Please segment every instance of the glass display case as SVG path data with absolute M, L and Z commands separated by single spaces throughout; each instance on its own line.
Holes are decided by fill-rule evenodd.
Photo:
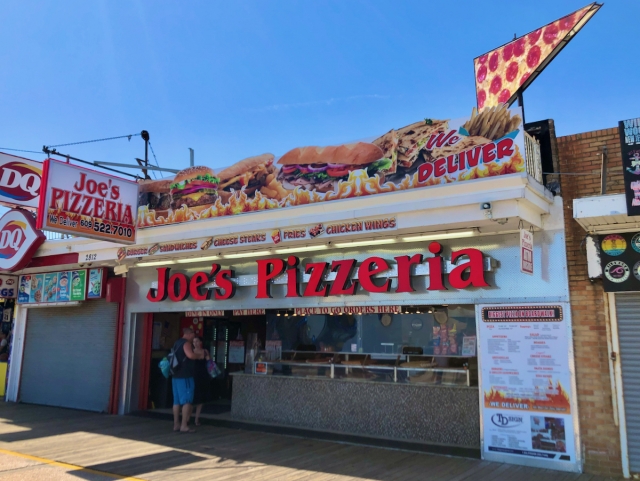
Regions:
M 257 375 L 270 375 L 315 378 L 322 378 L 401 383 L 461 386 L 477 385 L 477 367 L 476 358 L 459 356 L 437 357 L 430 355 L 404 353 L 404 354 L 326 352 L 320 351 L 271 351 L 260 351 L 254 362 L 253 373 Z

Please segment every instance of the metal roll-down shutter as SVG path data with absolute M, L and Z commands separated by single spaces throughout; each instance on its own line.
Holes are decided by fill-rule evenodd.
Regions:
M 616 310 L 618 326 L 618 333 L 620 348 L 620 356 L 622 375 L 626 424 L 628 451 L 631 472 L 640 472 L 640 343 L 640 293 L 631 293 L 627 294 L 616 294 Z
M 118 304 L 100 300 L 84 301 L 80 306 L 66 307 L 35 308 L 28 310 L 26 334 L 20 389 L 20 398 L 21 402 L 64 407 L 103 412 L 108 410 L 114 355 Z

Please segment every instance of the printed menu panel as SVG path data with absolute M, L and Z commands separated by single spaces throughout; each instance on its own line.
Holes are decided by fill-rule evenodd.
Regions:
M 570 342 L 568 321 L 564 318 L 564 307 L 559 305 L 521 305 L 517 306 L 478 306 L 479 321 L 481 365 L 481 381 L 480 391 L 483 422 L 483 458 L 503 462 L 521 463 L 523 458 L 531 460 L 526 464 L 535 464 L 534 459 L 544 460 L 546 467 L 569 471 L 580 469 L 576 453 L 573 421 L 572 384 L 569 355 Z
M 21 275 L 19 281 L 18 304 L 33 304 L 76 301 L 83 301 L 86 297 L 86 270 L 76 270 L 72 271 L 55 272 L 42 274 Z
M 81 301 L 85 300 L 86 294 L 86 270 L 78 270 L 76 271 L 71 271 L 71 284 L 70 301 Z
M 17 296 L 18 303 L 25 303 L 29 302 L 30 295 L 31 291 L 31 285 L 32 275 L 24 275 L 20 276 L 19 280 L 18 297 Z
M 93 269 L 89 269 L 89 278 L 87 294 L 87 299 L 98 299 L 103 297 L 104 287 L 104 268 L 95 268 Z
M 56 273 L 48 273 L 44 274 L 44 302 L 57 302 L 57 294 L 59 289 L 58 282 L 59 279 L 57 271 Z
M 58 302 L 65 302 L 70 300 L 70 272 L 66 271 L 64 272 L 60 272 L 58 278 Z

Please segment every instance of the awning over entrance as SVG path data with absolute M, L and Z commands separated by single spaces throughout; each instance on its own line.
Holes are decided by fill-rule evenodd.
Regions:
M 573 204 L 573 217 L 587 232 L 595 234 L 603 234 L 628 232 L 640 230 L 640 217 L 628 216 L 625 195 L 623 194 L 615 194 L 574 199 Z

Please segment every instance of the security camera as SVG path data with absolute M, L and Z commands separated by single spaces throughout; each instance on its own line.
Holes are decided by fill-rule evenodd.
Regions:
M 490 202 L 485 202 L 480 204 L 480 208 L 484 213 L 485 217 L 488 219 L 492 219 L 493 217 L 492 210 L 492 206 Z

